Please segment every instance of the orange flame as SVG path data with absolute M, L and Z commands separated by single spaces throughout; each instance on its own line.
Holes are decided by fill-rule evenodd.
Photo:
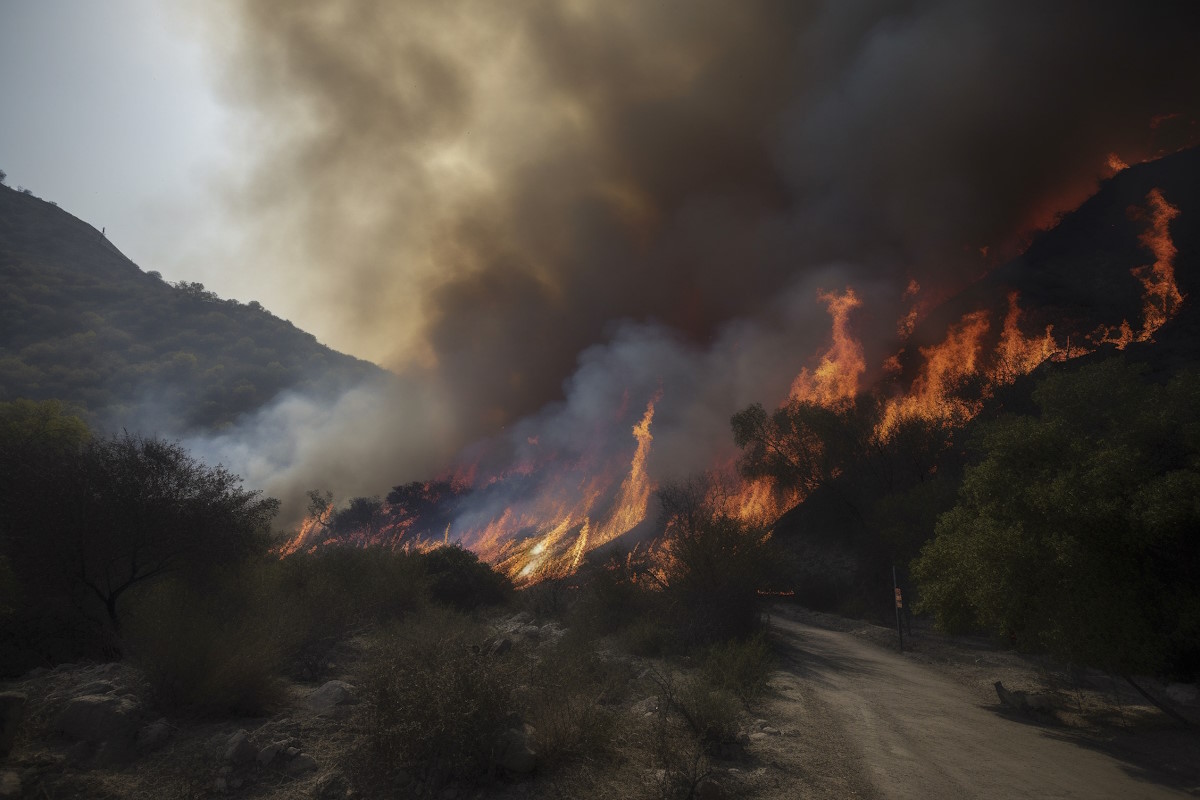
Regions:
M 851 402 L 858 391 L 859 378 L 865 371 L 865 361 L 861 344 L 848 333 L 848 320 L 850 312 L 861 305 L 861 301 L 852 288 L 848 288 L 840 295 L 829 292 L 819 292 L 818 297 L 825 303 L 832 318 L 832 345 L 821 357 L 819 365 L 811 372 L 805 367 L 793 381 L 790 393 L 791 401 L 811 402 L 830 407 Z
M 885 406 L 883 416 L 876 430 L 876 436 L 881 440 L 887 440 L 902 422 L 912 419 L 920 419 L 943 425 L 956 425 L 964 423 L 975 414 L 980 401 L 970 401 L 957 396 L 953 393 L 977 373 L 976 362 L 980 353 L 982 338 L 989 328 L 987 311 L 978 311 L 967 314 L 957 325 L 951 327 L 944 342 L 939 345 L 919 350 L 925 361 L 908 395 L 890 400 Z
M 1170 222 L 1180 215 L 1179 209 L 1166 201 L 1159 189 L 1154 188 L 1147 196 L 1151 223 L 1138 239 L 1143 246 L 1150 250 L 1155 259 L 1154 263 L 1133 269 L 1132 274 L 1140 280 L 1143 286 L 1143 328 L 1137 337 L 1137 341 L 1150 341 L 1153 335 L 1169 319 L 1177 313 L 1184 299 L 1175 282 L 1174 261 L 1177 251 L 1169 230 Z
M 1058 355 L 1059 350 L 1052 335 L 1053 325 L 1047 325 L 1043 337 L 1026 337 L 1021 331 L 1019 325 L 1021 313 L 1018 303 L 1018 294 L 1014 291 L 1008 295 L 1008 308 L 990 377 L 993 385 L 1011 383 L 1019 377 L 1029 373 L 1043 362 Z

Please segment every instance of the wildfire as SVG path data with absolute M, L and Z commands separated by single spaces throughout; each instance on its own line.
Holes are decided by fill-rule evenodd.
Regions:
M 396 488 L 371 516 L 332 536 L 328 512 L 305 519 L 296 535 L 277 550 L 282 557 L 331 543 L 424 550 L 454 541 L 469 547 L 521 586 L 573 574 L 588 553 L 634 530 L 646 520 L 655 485 L 647 466 L 654 439 L 651 430 L 662 389 L 648 400 L 641 418 L 632 426 L 633 452 L 597 446 L 572 460 L 559 460 L 553 444 L 539 445 L 546 438 L 530 434 L 503 467 L 480 474 L 481 457 L 466 461 L 436 481 Z M 1092 352 L 1090 347 L 1057 342 L 1052 324 L 1029 336 L 1023 330 L 1019 294 L 1012 292 L 997 336 L 988 309 L 973 310 L 949 327 L 941 343 L 919 349 L 921 363 L 908 389 L 885 401 L 873 436 L 881 443 L 890 440 L 905 422 L 917 420 L 944 428 L 959 427 L 972 418 L 998 386 L 1010 384 L 1048 360 L 1063 360 Z M 1138 239 L 1154 260 L 1130 271 L 1142 286 L 1143 318 L 1139 331 L 1126 321 L 1114 326 L 1102 326 L 1089 337 L 1092 348 L 1104 344 L 1121 349 L 1133 342 L 1147 342 L 1179 310 L 1185 300 L 1175 281 L 1174 260 L 1177 254 L 1169 226 L 1181 213 L 1156 188 L 1148 194 L 1140 217 L 1146 224 Z M 792 382 L 786 403 L 806 403 L 841 411 L 856 402 L 867 367 L 862 343 L 851 334 L 850 314 L 864 304 L 854 289 L 848 286 L 841 293 L 821 291 L 817 296 L 831 317 L 830 343 L 811 367 L 802 368 Z M 782 514 L 806 499 L 802 487 L 781 489 L 768 479 L 739 477 L 732 458 L 716 468 L 709 506 L 766 534 Z M 913 305 L 897 326 L 900 338 L 905 341 L 937 298 L 937 286 L 916 298 L 922 287 L 911 280 L 902 298 Z M 638 542 L 639 557 L 660 566 L 671 559 L 670 541 Z M 900 377 L 902 349 L 882 362 L 883 373 Z M 615 417 L 628 425 L 631 398 L 627 390 Z M 1114 154 L 1109 165 L 1115 172 L 1128 166 Z M 817 441 L 804 443 L 810 449 L 824 446 Z
M 1132 343 L 1152 341 L 1153 334 L 1178 312 L 1185 298 L 1175 282 L 1174 259 L 1178 252 L 1169 230 L 1170 224 L 1180 214 L 1179 210 L 1165 199 L 1159 189 L 1154 188 L 1146 196 L 1147 213 L 1135 207 L 1130 210 L 1133 216 L 1148 217 L 1148 225 L 1139 237 L 1139 241 L 1154 257 L 1154 263 L 1133 268 L 1130 272 L 1142 285 L 1143 321 L 1141 330 L 1135 333 L 1126 319 L 1117 326 L 1100 326 L 1089 338 L 1097 344 L 1113 344 L 1119 351 Z
M 1053 325 L 1047 325 L 1043 337 L 1026 337 L 1021 331 L 1019 326 L 1021 314 L 1016 291 L 1008 294 L 1008 308 L 996 353 L 995 361 L 991 373 L 992 384 L 1001 384 L 1010 383 L 1019 377 L 1029 373 L 1043 362 L 1059 354 L 1059 350 L 1052 335 Z
M 819 365 L 811 372 L 805 367 L 793 381 L 789 397 L 794 401 L 811 402 L 830 407 L 852 401 L 858 392 L 859 379 L 866 369 L 862 345 L 848 333 L 848 320 L 850 312 L 861 305 L 861 301 L 852 288 L 848 288 L 840 295 L 829 292 L 822 292 L 817 295 L 825 303 L 832 318 L 832 343 L 828 350 L 821 356 Z
M 888 401 L 875 435 L 882 440 L 888 440 L 899 425 L 910 419 L 920 419 L 942 425 L 962 425 L 976 413 L 980 402 L 964 399 L 955 392 L 975 376 L 984 335 L 990 327 L 986 310 L 968 313 L 957 325 L 951 327 L 945 340 L 940 345 L 920 349 L 924 363 L 908 394 Z
M 1150 224 L 1138 239 L 1153 254 L 1155 261 L 1151 264 L 1133 269 L 1132 274 L 1140 280 L 1143 286 L 1143 328 L 1137 337 L 1137 341 L 1149 341 L 1153 335 L 1165 322 L 1176 314 L 1184 299 L 1175 282 L 1174 261 L 1177 251 L 1169 231 L 1169 225 L 1181 212 L 1165 200 L 1160 190 L 1155 188 L 1147 196 Z

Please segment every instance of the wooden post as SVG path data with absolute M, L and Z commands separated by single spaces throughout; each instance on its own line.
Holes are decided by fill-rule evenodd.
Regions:
M 902 654 L 904 651 L 903 634 L 901 618 L 901 611 L 903 603 L 902 594 L 897 582 L 895 565 L 892 569 L 893 575 L 893 581 L 895 600 L 895 609 L 897 629 L 899 640 L 899 649 Z

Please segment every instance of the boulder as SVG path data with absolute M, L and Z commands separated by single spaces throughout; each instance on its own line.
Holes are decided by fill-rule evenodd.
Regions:
M 246 730 L 242 729 L 234 733 L 227 739 L 223 757 L 225 761 L 235 765 L 247 764 L 255 760 L 258 754 L 258 749 L 251 740 Z
M 119 741 L 131 741 L 137 733 L 141 706 L 128 698 L 103 695 L 84 695 L 70 699 L 59 715 L 54 727 L 57 732 L 71 739 L 92 742 Z
M 24 714 L 25 707 L 27 702 L 27 696 L 21 692 L 7 691 L 0 693 L 0 758 L 6 756 L 11 750 L 15 742 L 16 735 Z
M 260 764 L 264 766 L 270 765 L 276 758 L 284 748 L 285 742 L 273 742 L 262 748 L 257 755 L 257 759 Z
M 341 706 L 355 702 L 355 688 L 346 682 L 338 680 L 332 680 L 327 682 L 313 692 L 308 699 L 308 706 L 310 710 L 319 715 L 327 715 L 335 712 Z

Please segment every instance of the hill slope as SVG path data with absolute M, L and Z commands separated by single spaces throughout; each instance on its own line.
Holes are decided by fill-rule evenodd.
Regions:
M 18 398 L 57 399 L 79 408 L 91 423 L 102 428 L 134 427 L 175 433 L 220 428 L 245 413 L 259 408 L 287 389 L 323 396 L 386 374 L 374 365 L 331 350 L 289 322 L 275 317 L 256 303 L 222 300 L 199 284 L 168 285 L 155 273 L 143 272 L 92 226 L 33 196 L 0 185 L 0 402 Z

